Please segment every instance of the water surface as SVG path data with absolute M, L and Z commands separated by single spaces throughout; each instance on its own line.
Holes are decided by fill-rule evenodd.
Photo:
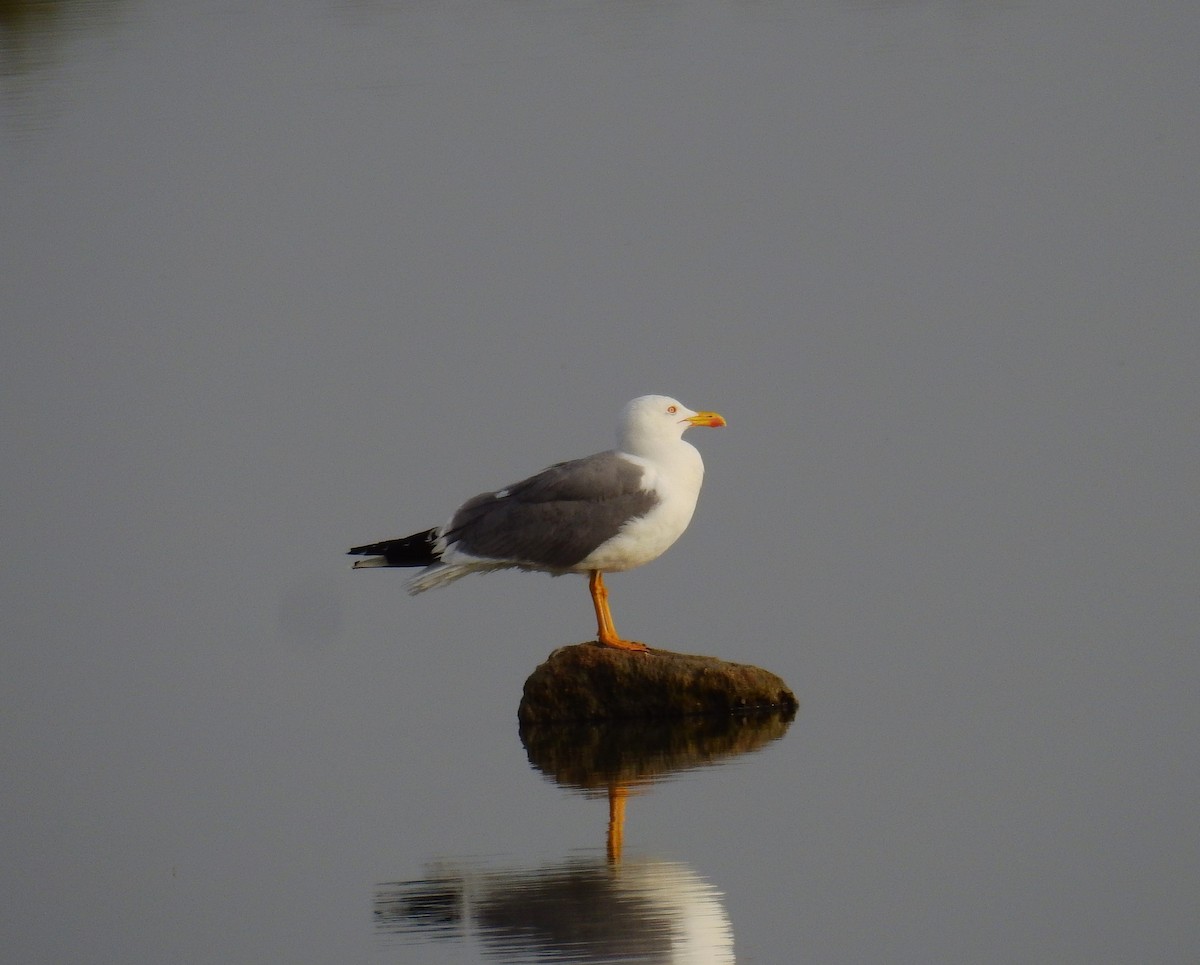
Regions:
M 18 962 L 472 962 L 633 953 L 648 961 L 1187 962 L 1200 944 L 1198 847 L 1199 395 L 1199 12 L 1179 3 L 557 2 L 142 4 L 111 2 L 7 3 L 0 11 L 0 290 L 4 581 L 0 581 L 4 949 Z M 495 573 L 410 600 L 394 572 L 349 572 L 346 547 L 438 524 L 458 502 L 554 462 L 608 447 L 624 401 L 651 391 L 726 415 L 729 429 L 697 438 L 709 470 L 693 526 L 663 560 L 609 582 L 621 631 L 659 647 L 717 655 L 777 671 L 802 701 L 789 730 L 754 750 L 627 790 L 619 862 L 613 862 L 611 789 L 562 783 L 532 763 L 515 721 L 523 680 L 554 647 L 587 639 L 594 626 L 583 580 Z M 610 944 L 581 942 L 582 906 L 604 907 Z

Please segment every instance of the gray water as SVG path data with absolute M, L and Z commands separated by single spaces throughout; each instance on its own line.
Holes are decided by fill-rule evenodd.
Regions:
M 3 512 L 0 947 L 12 963 L 633 961 L 1191 963 L 1200 944 L 1200 377 L 1200 8 L 1188 3 L 980 2 L 327 2 L 215 4 L 111 2 L 4 3 L 0 91 Z M 629 792 L 620 862 L 612 860 L 607 791 L 540 769 L 516 729 L 522 681 L 551 650 L 595 632 L 583 580 L 500 573 L 409 599 L 397 571 L 349 571 L 346 547 L 438 524 L 459 501 L 556 461 L 609 447 L 620 406 L 647 391 L 725 414 L 729 428 L 691 432 L 709 470 L 693 526 L 662 560 L 609 581 L 618 629 L 652 645 L 758 664 L 784 676 L 802 702 L 791 726 L 745 751 L 664 769 Z

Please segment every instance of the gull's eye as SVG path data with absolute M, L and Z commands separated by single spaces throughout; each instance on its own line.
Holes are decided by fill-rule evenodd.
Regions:
M 670 414 L 673 414 L 677 412 L 677 406 L 672 405 L 667 408 L 667 412 Z

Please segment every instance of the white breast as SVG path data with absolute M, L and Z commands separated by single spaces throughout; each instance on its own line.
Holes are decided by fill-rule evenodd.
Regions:
M 573 568 L 578 571 L 601 570 L 607 572 L 618 572 L 638 567 L 655 559 L 668 549 L 685 531 L 693 516 L 704 473 L 703 463 L 698 451 L 691 445 L 681 441 L 667 454 L 654 460 L 633 456 L 625 457 L 644 465 L 643 487 L 655 491 L 661 501 L 645 516 L 628 521 L 616 536 L 606 541 Z

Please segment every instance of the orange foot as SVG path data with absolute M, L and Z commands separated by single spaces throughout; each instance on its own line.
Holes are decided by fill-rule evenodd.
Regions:
M 629 651 L 644 652 L 650 650 L 647 646 L 639 642 L 621 639 L 616 632 L 608 602 L 608 591 L 604 584 L 602 572 L 598 570 L 590 571 L 589 586 L 592 597 L 598 624 L 598 642 L 602 645 Z
M 638 652 L 647 652 L 650 648 L 641 642 L 622 639 L 614 634 L 598 634 L 598 642 L 602 645 L 619 649 Z

